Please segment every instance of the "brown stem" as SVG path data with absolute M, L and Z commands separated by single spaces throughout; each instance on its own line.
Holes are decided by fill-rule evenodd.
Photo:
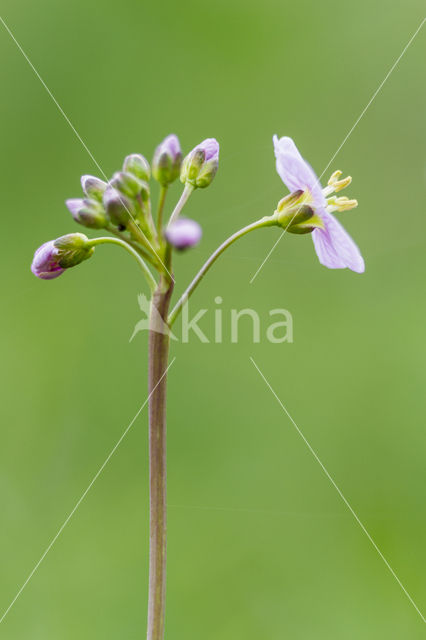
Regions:
M 147 640 L 163 640 L 164 636 L 166 569 L 166 391 L 169 348 L 169 336 L 166 330 L 168 312 L 173 285 L 165 280 L 163 276 L 153 296 L 150 317 L 149 344 L 149 451 L 150 459 L 150 546 L 148 620 Z

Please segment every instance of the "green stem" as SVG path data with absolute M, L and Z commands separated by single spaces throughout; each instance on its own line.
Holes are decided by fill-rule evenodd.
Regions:
M 112 225 L 109 226 L 105 229 L 110 232 L 110 233 L 123 241 L 127 244 L 133 247 L 138 253 L 140 255 L 154 266 L 156 266 L 153 261 L 153 256 L 147 252 L 147 251 L 140 243 L 135 240 L 132 240 L 127 237 L 121 232 L 120 232 Z
M 151 242 L 152 238 L 149 240 L 147 233 L 146 234 L 147 229 L 144 230 L 139 226 L 140 222 L 139 220 L 139 224 L 133 220 L 129 220 L 127 227 L 128 229 L 134 236 L 142 246 L 144 246 L 149 253 L 155 253 L 156 250 Z
M 172 326 L 181 311 L 183 306 L 192 294 L 210 268 L 224 251 L 237 240 L 253 230 L 268 226 L 273 226 L 277 224 L 275 217 L 265 217 L 241 229 L 232 235 L 218 247 L 205 263 L 182 295 L 171 312 L 168 319 L 168 323 L 170 327 Z
M 150 534 L 148 618 L 147 640 L 163 640 L 164 636 L 166 582 L 166 484 L 167 479 L 166 468 L 166 398 L 168 357 L 169 353 L 169 334 L 161 331 L 166 323 L 173 286 L 173 282 L 167 282 L 163 275 L 152 299 L 151 306 L 149 338 L 149 365 L 148 369 L 149 389 L 149 416 L 150 504 Z M 163 325 L 158 327 L 160 317 Z
M 153 293 L 157 287 L 157 283 L 148 267 L 142 257 L 138 253 L 135 249 L 126 242 L 118 238 L 106 237 L 100 237 L 90 240 L 89 244 L 94 247 L 98 245 L 105 244 L 114 244 L 122 247 L 136 259 L 146 278 L 150 288 Z
M 163 220 L 163 214 L 166 196 L 169 187 L 162 185 L 160 189 L 159 201 L 158 205 L 157 218 L 157 231 L 159 236 L 161 235 Z
M 137 200 L 139 207 L 140 216 L 138 216 L 138 224 L 140 224 L 142 230 L 145 235 L 149 240 L 153 240 L 156 236 L 156 230 L 152 216 L 150 197 L 145 203 L 142 199 L 141 195 L 137 196 Z
M 194 187 L 190 184 L 186 182 L 184 189 L 180 198 L 174 210 L 171 215 L 168 225 L 177 220 L 184 206 L 188 200 L 190 196 L 194 190 Z

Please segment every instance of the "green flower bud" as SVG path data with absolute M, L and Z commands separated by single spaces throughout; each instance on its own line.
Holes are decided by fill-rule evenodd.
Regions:
M 195 186 L 195 182 L 197 177 L 200 172 L 202 167 L 205 160 L 205 154 L 203 150 L 196 148 L 189 154 L 184 158 L 181 170 L 180 178 L 183 183 L 189 182 Z
M 110 186 L 115 189 L 119 191 L 123 194 L 133 199 L 141 194 L 142 190 L 146 190 L 147 184 L 146 182 L 141 180 L 133 174 L 128 172 L 116 172 L 110 182 Z
M 130 173 L 134 175 L 141 180 L 145 181 L 149 181 L 151 173 L 150 165 L 146 158 L 140 154 L 131 154 L 125 158 L 123 165 L 123 171 Z
M 176 135 L 173 134 L 166 137 L 160 145 L 156 149 L 153 160 L 152 165 L 153 176 L 162 186 L 166 186 L 176 180 L 179 176 L 182 160 L 182 154 L 179 141 Z
M 87 198 L 89 199 L 70 199 L 66 201 L 66 205 L 71 213 L 74 220 L 80 224 L 89 228 L 97 228 L 95 229 L 105 228 L 107 224 L 107 220 L 105 214 L 102 204 L 96 200 Z
M 57 255 L 56 260 L 59 266 L 64 269 L 75 266 L 87 259 L 94 253 L 94 247 L 90 246 L 89 239 L 84 234 L 78 233 L 74 233 L 72 234 L 68 234 L 57 239 L 52 243 L 57 251 Z
M 114 225 L 125 228 L 129 220 L 129 218 L 132 214 L 132 203 L 128 198 L 112 187 L 110 187 L 104 192 L 103 201 L 107 217 Z
M 214 138 L 205 140 L 192 150 L 183 161 L 180 178 L 183 183 L 189 183 L 195 188 L 205 188 L 211 183 L 217 171 L 219 162 L 219 144 Z
M 85 194 L 88 198 L 97 200 L 102 203 L 103 194 L 107 187 L 107 183 L 100 179 L 96 177 L 89 175 L 83 175 L 81 178 L 81 182 L 82 188 Z

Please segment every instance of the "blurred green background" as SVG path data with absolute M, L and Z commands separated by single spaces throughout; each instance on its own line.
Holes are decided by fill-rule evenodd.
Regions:
M 320 267 L 309 237 L 285 236 L 252 285 L 249 281 L 278 236 L 273 229 L 250 235 L 227 252 L 193 298 L 192 309 L 216 307 L 214 298 L 221 295 L 226 318 L 232 308 L 253 307 L 264 320 L 270 308 L 285 307 L 294 318 L 294 344 L 252 343 L 248 322 L 234 345 L 225 326 L 224 344 L 174 343 L 169 383 L 169 553 L 166 637 L 175 640 L 423 639 L 425 625 L 248 359 L 253 357 L 421 610 L 425 611 L 425 314 L 425 111 L 424 66 L 426 33 L 423 28 L 327 172 L 340 168 L 355 179 L 347 195 L 359 198 L 359 209 L 339 216 L 361 248 L 368 268 L 364 276 Z M 210 189 L 195 193 L 186 212 L 200 221 L 205 233 L 200 247 L 175 259 L 178 293 L 209 254 L 230 233 L 271 210 L 286 191 L 275 172 L 271 134 L 291 135 L 319 175 L 424 17 L 422 2 L 280 0 L 195 2 L 75 2 L 3 0 L 2 16 L 105 172 L 110 176 L 128 153 L 140 151 L 149 156 L 166 134 L 176 131 L 186 152 L 204 137 L 215 136 L 221 143 L 220 171 Z M 5 610 L 146 397 L 146 334 L 128 340 L 140 315 L 136 295 L 146 289 L 130 257 L 114 248 L 98 248 L 96 258 L 51 283 L 35 280 L 29 269 L 34 249 L 44 241 L 77 229 L 64 205 L 65 198 L 80 195 L 79 176 L 97 169 L 4 28 L 0 28 L 2 242 L 1 389 L 0 497 L 2 510 L 0 609 Z M 135 639 L 145 637 L 148 544 L 147 415 L 143 412 L 1 625 L 0 636 L 8 640 Z M 207 335 L 213 336 L 212 312 L 200 324 Z M 176 184 L 168 201 L 169 210 L 181 191 Z

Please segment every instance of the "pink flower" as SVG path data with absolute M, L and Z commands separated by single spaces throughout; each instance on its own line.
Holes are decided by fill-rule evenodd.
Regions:
M 365 269 L 364 261 L 357 246 L 341 225 L 331 213 L 331 211 L 341 211 L 355 207 L 358 202 L 345 198 L 327 197 L 332 193 L 339 190 L 351 182 L 350 178 L 339 181 L 340 172 L 336 172 L 329 181 L 329 185 L 323 189 L 311 166 L 303 159 L 292 139 L 288 137 L 279 138 L 275 134 L 273 138 L 276 160 L 277 172 L 290 191 L 303 190 L 307 196 L 306 203 L 313 207 L 315 212 L 322 220 L 324 228 L 316 228 L 312 233 L 313 241 L 320 263 L 329 268 L 348 268 L 358 273 L 363 273 Z

